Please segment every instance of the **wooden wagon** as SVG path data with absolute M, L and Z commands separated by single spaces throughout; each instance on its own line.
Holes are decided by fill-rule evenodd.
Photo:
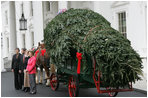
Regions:
M 87 57 L 87 62 L 88 66 L 84 70 L 79 68 L 80 66 L 79 64 L 81 63 L 81 67 L 85 66 L 85 64 L 83 64 L 83 59 L 82 62 L 81 62 L 82 54 L 75 51 L 76 52 L 72 52 L 76 55 L 70 57 L 68 60 L 66 60 L 65 64 L 61 65 L 61 67 L 58 67 L 57 65 L 57 71 L 56 73 L 52 73 L 50 79 L 51 88 L 54 92 L 55 91 L 58 89 L 59 85 L 59 83 L 62 83 L 68 87 L 69 95 L 69 96 L 74 97 L 78 96 L 79 94 L 79 89 L 82 88 L 96 88 L 98 93 L 108 93 L 110 97 L 111 96 L 115 96 L 119 93 L 117 92 L 132 91 L 133 91 L 132 84 L 132 82 L 129 83 L 126 88 L 122 88 L 118 87 L 115 88 L 111 87 L 104 87 L 103 82 L 103 80 L 101 76 L 101 71 L 96 70 L 96 62 L 95 57 L 91 57 L 85 53 L 85 57 Z M 82 72 L 79 72 L 80 71 Z

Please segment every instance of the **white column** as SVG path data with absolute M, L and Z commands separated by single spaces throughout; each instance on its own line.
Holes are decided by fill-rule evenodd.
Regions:
M 68 2 L 66 1 L 58 1 L 58 10 L 65 9 L 69 8 L 68 7 Z
M 27 3 L 25 0 L 24 5 L 24 13 L 25 17 L 27 20 L 27 30 L 25 32 L 25 37 L 26 49 L 31 49 L 32 47 L 32 32 L 31 34 L 32 29 L 33 25 L 32 27 L 32 21 L 34 17 L 38 17 L 37 16 L 33 16 L 32 18 L 31 11 L 31 1 L 27 1 Z
M 38 42 L 39 42 L 45 38 L 43 38 L 44 34 L 43 31 L 44 33 L 43 28 L 43 8 L 42 1 L 34 1 L 33 4 L 33 9 L 34 9 L 33 13 L 34 17 L 33 18 L 34 32 L 34 40 L 35 44 L 34 42 L 35 46 L 38 46 Z
M 0 54 L 1 58 L 1 72 L 5 72 L 6 70 L 4 67 L 3 55 L 4 56 L 3 54 L 4 50 L 3 52 L 4 42 L 4 33 L 2 33 L 2 28 L 0 31 L 1 32 L 3 36 L 2 35 L 2 39 L 1 42 L 2 40 L 1 45 L 1 56 Z M 1 17 L 0 20 L 1 22 L 2 20 L 2 19 Z M 2 26 L 2 21 L 1 23 L 0 25 Z M 3 13 L 1 12 L 0 12 L 1 14 Z
M 2 56 L 3 54 L 3 48 L 1 46 L 1 72 L 6 72 L 6 69 L 4 67 L 4 61 Z
M 3 55 L 1 55 L 3 59 L 4 58 L 8 56 L 7 49 L 7 42 L 5 33 L 3 31 Z M 2 51 L 2 50 L 1 49 L 1 51 Z
M 25 38 L 25 41 L 26 41 L 26 47 L 27 49 L 31 49 L 32 48 L 32 33 L 29 30 L 26 31 L 26 38 Z M 29 28 L 28 28 L 29 29 Z
M 14 54 L 14 51 L 16 47 L 16 23 L 15 18 L 16 20 L 15 15 L 15 2 L 14 1 L 10 1 L 9 8 L 9 15 L 8 15 L 9 17 L 8 21 L 9 19 L 9 27 L 10 27 L 9 31 L 10 29 L 9 33 L 10 31 L 9 38 L 9 53 L 10 51 L 9 55 L 9 59 L 12 59 L 12 55 Z

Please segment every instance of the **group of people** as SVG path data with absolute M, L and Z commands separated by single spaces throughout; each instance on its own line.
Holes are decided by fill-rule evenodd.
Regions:
M 29 50 L 29 51 L 24 48 L 21 49 L 21 54 L 20 52 L 20 49 L 18 48 L 16 48 L 15 51 L 16 53 L 13 55 L 11 67 L 13 73 L 14 71 L 14 85 L 16 90 L 22 90 L 26 92 L 30 92 L 30 94 L 36 94 L 37 91 L 36 86 L 35 80 L 36 66 L 36 57 L 34 56 L 34 52 L 31 50 Z

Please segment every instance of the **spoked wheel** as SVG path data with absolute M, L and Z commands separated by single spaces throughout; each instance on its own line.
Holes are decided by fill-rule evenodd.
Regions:
M 129 89 L 132 89 L 132 82 L 129 82 L 129 86 L 128 84 Z
M 77 97 L 79 92 L 79 83 L 78 78 L 79 77 L 75 76 L 72 75 L 69 79 L 68 88 L 70 98 L 71 97 Z
M 56 91 L 58 89 L 59 85 L 59 79 L 57 74 L 56 73 L 52 73 L 51 77 L 50 78 L 50 85 L 52 90 Z
M 114 97 L 117 96 L 118 92 L 110 92 L 108 93 L 110 97 Z M 106 88 L 107 90 L 111 90 L 115 88 L 107 87 L 109 88 Z M 116 89 L 118 89 L 117 87 Z

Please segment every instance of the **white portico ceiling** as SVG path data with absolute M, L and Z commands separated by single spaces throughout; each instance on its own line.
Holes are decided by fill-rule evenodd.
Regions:
M 113 4 L 111 6 L 111 8 L 115 8 L 116 7 L 125 5 L 129 4 L 129 1 L 117 1 L 113 2 Z

